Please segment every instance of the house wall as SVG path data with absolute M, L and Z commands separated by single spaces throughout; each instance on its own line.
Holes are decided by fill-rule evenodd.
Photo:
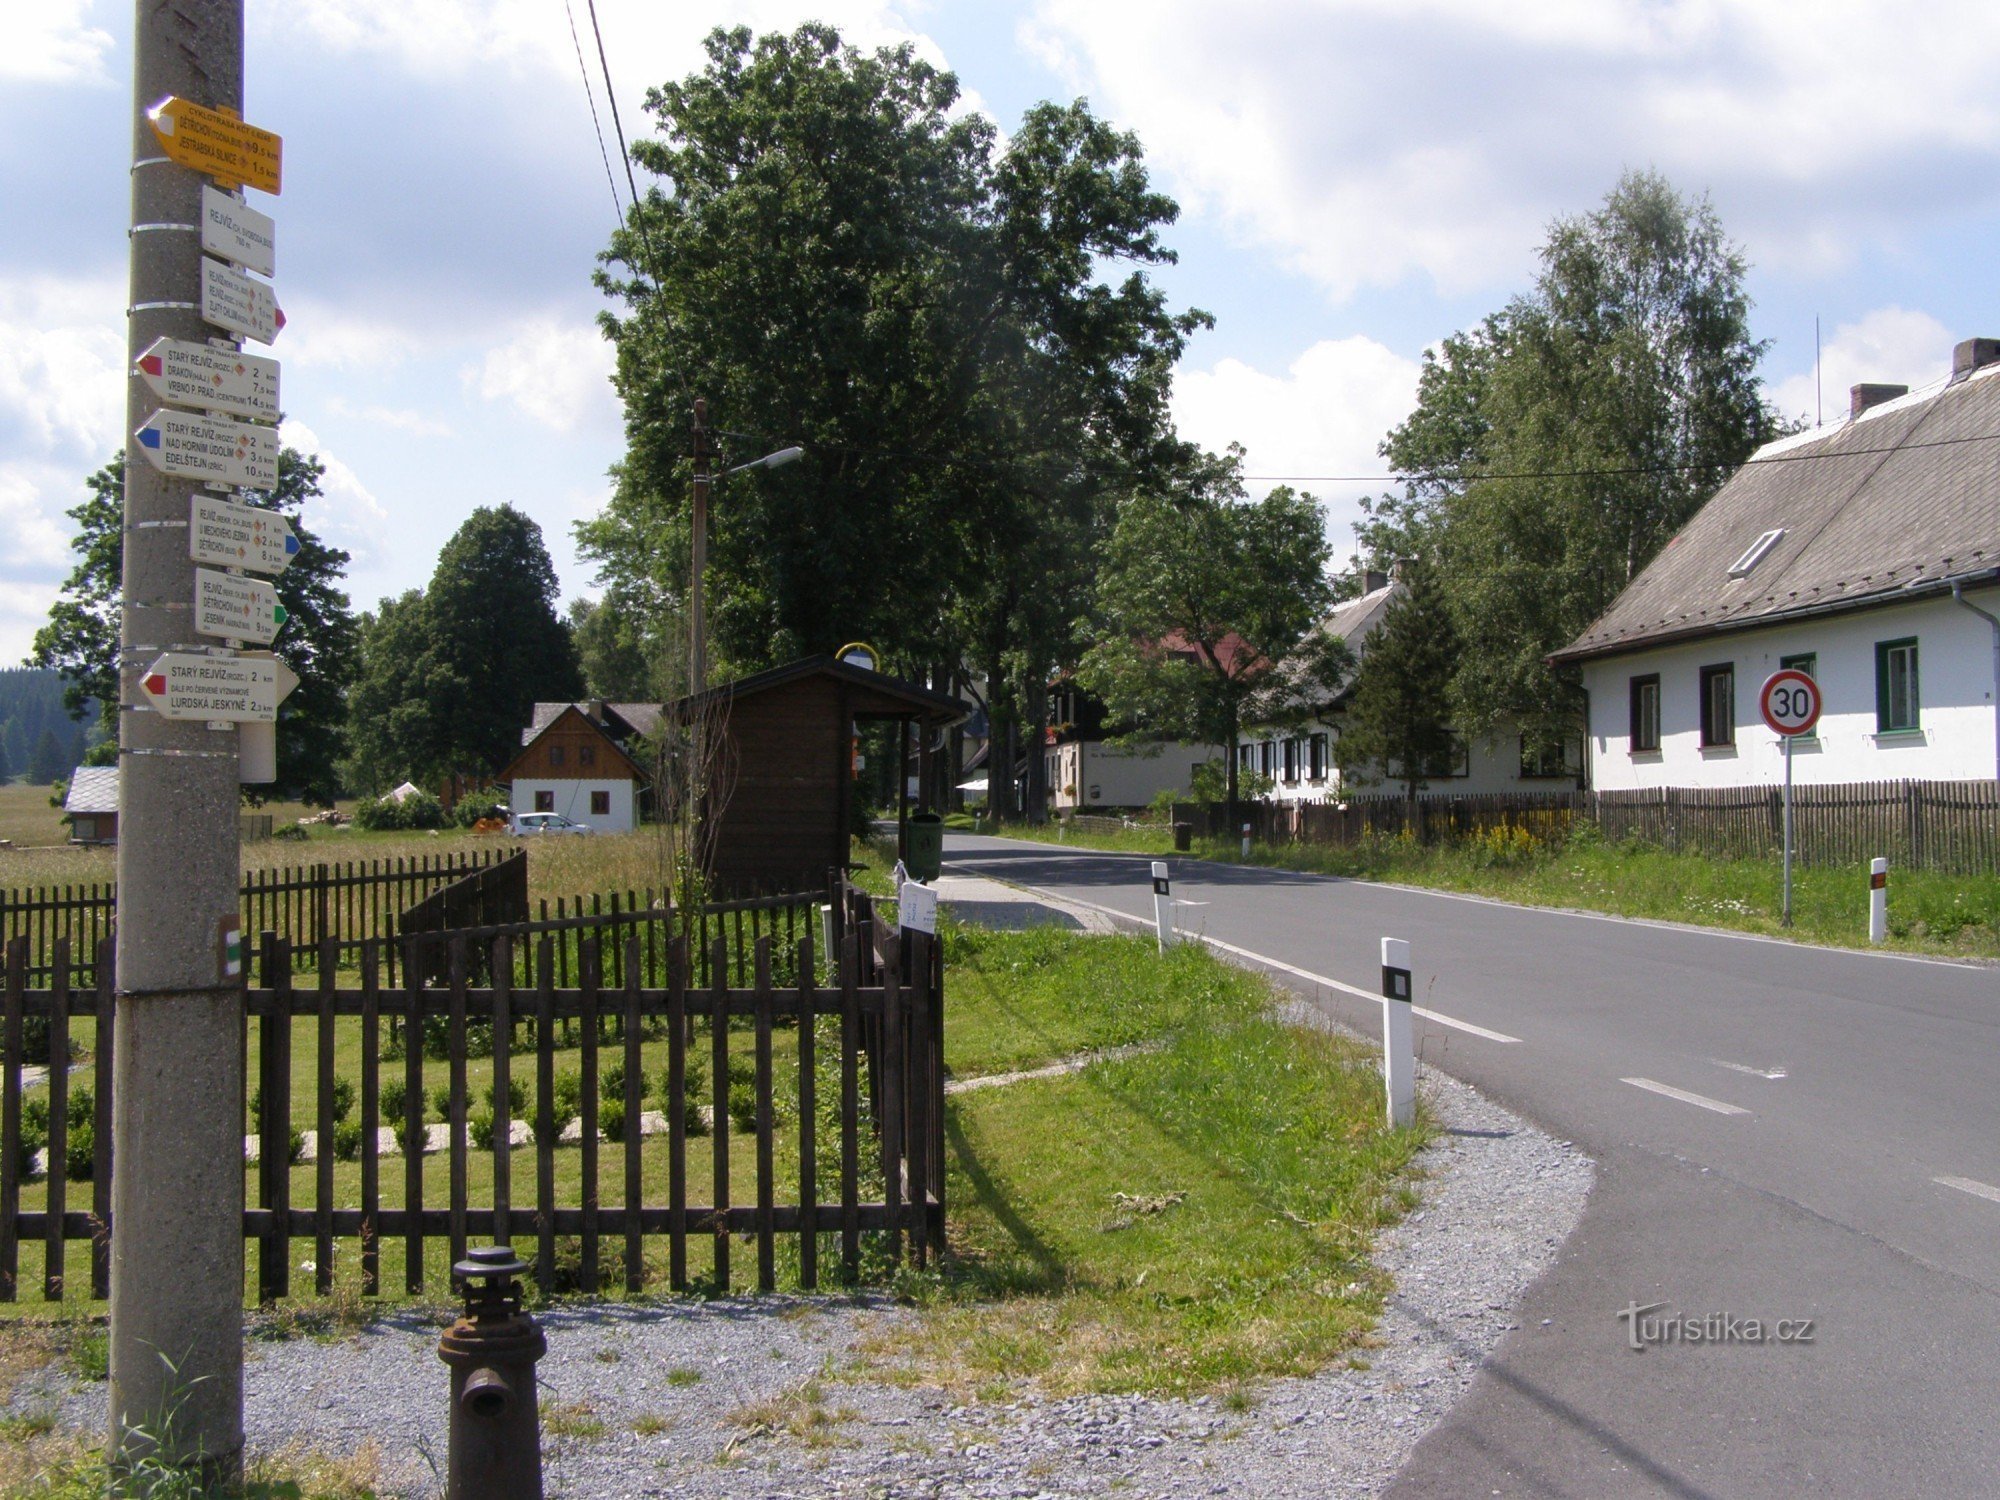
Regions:
M 1048 747 L 1044 750 L 1052 805 L 1057 811 L 1098 807 L 1134 808 L 1146 806 L 1163 789 L 1186 799 L 1195 767 L 1222 754 L 1220 747 L 1172 743 L 1140 748 L 1105 745 L 1102 741 L 1079 740 Z
M 541 790 L 552 793 L 554 812 L 601 832 L 630 832 L 638 827 L 635 783 L 629 779 L 561 779 L 545 777 L 517 777 L 512 784 L 510 808 L 517 815 L 537 811 L 535 793 Z M 603 791 L 609 793 L 609 812 L 601 815 L 590 814 L 592 791 Z
M 1722 787 L 1783 782 L 1784 758 L 1780 739 L 1760 719 L 1757 694 L 1782 657 L 1812 651 L 1824 706 L 1816 736 L 1801 739 L 1794 749 L 1794 780 L 1801 784 L 1913 779 L 1984 780 L 1996 777 L 1995 676 L 1992 628 L 1975 614 L 1945 597 L 1740 631 L 1587 662 L 1582 673 L 1589 700 L 1592 785 L 1600 791 L 1663 787 Z M 1875 644 L 1909 637 L 1918 639 L 1919 729 L 1914 734 L 1877 735 Z M 1700 670 L 1722 662 L 1735 665 L 1735 747 L 1703 749 L 1699 741 Z M 1630 748 L 1629 684 L 1633 677 L 1658 672 L 1661 682 L 1660 751 L 1634 754 Z M 1988 588 L 1966 595 L 1983 608 L 2000 614 L 2000 590 Z
M 1346 794 L 1369 795 L 1401 792 L 1401 783 L 1387 780 L 1366 783 L 1353 779 L 1344 784 L 1338 768 L 1331 764 L 1333 749 L 1339 738 L 1342 716 L 1335 714 L 1292 730 L 1247 730 L 1242 743 L 1259 747 L 1268 740 L 1275 746 L 1271 758 L 1275 787 L 1268 800 L 1314 802 Z M 1449 796 L 1568 791 L 1576 788 L 1576 776 L 1532 777 L 1522 775 L 1520 735 L 1508 729 L 1486 737 L 1475 737 L 1468 743 L 1464 775 L 1431 778 L 1422 796 Z M 1313 779 L 1303 747 L 1294 757 L 1299 769 L 1295 779 L 1287 780 L 1283 772 L 1282 743 L 1288 738 L 1305 739 L 1316 732 L 1328 735 L 1328 766 L 1324 779 Z
M 630 777 L 637 768 L 606 734 L 573 708 L 565 712 L 524 749 L 508 769 L 514 777 L 534 778 L 543 782 L 594 779 L 595 785 L 611 777 Z

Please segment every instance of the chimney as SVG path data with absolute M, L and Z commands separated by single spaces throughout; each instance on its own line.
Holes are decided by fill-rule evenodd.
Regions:
M 606 722 L 606 701 L 601 698 L 593 698 L 586 701 L 585 708 L 586 716 L 595 723 L 601 726 Z
M 1908 394 L 1909 386 L 1902 384 L 1862 383 L 1850 387 L 1850 420 L 1857 418 L 1872 407 Z
M 1372 593 L 1386 587 L 1390 581 L 1388 573 L 1372 568 L 1364 569 L 1363 586 L 1363 594 Z
M 1980 369 L 2000 361 L 2000 339 L 1988 337 L 1975 337 L 1961 342 L 1954 348 L 1952 372 L 1949 383 L 1956 384 Z

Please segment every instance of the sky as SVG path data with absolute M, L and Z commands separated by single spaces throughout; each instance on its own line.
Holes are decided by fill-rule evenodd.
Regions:
M 1422 352 L 1532 286 L 1547 225 L 1596 207 L 1626 169 L 1652 169 L 1711 204 L 1746 258 L 1768 392 L 1784 414 L 1835 419 L 1856 381 L 1933 382 L 1960 338 L 2000 333 L 1991 248 L 2000 219 L 2000 8 L 1985 0 L 1929 0 L 1921 6 L 1778 0 L 1002 0 L 671 5 L 655 0 L 596 0 L 615 103 L 629 139 L 652 131 L 645 90 L 699 68 L 701 36 L 718 24 L 774 30 L 823 19 L 863 49 L 906 42 L 960 78 L 965 103 L 1008 131 L 1036 101 L 1078 98 L 1141 139 L 1156 183 L 1182 205 L 1166 238 L 1180 263 L 1157 274 L 1175 305 L 1207 309 L 1217 326 L 1193 338 L 1175 382 L 1180 430 L 1212 448 L 1242 442 L 1249 476 L 1297 477 L 1328 505 L 1330 539 L 1347 552 L 1358 498 L 1388 488 L 1377 445 L 1411 408 Z M 626 192 L 584 0 L 246 0 L 245 118 L 285 138 L 284 195 L 248 195 L 277 221 L 277 292 L 288 322 L 271 351 L 283 364 L 284 441 L 325 461 L 325 493 L 306 524 L 353 555 L 346 582 L 358 609 L 426 582 L 442 544 L 475 507 L 510 502 L 540 522 L 568 599 L 594 592 L 571 531 L 604 504 L 623 429 L 590 275 L 618 215 L 592 107 Z M 132 5 L 125 0 L 38 0 L 15 8 L 0 65 L 0 203 L 0 663 L 20 660 L 72 563 L 68 510 L 123 440 Z

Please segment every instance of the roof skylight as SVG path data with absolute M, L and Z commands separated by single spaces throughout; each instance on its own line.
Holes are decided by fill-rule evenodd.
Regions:
M 1741 578 L 1746 576 L 1754 569 L 1785 534 L 1785 529 L 1781 527 L 1766 531 L 1751 544 L 1728 569 L 1728 575 L 1732 578 Z

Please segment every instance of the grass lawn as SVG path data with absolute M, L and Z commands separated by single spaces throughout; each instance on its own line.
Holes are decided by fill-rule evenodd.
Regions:
M 62 821 L 60 809 L 50 805 L 51 788 L 14 781 L 0 782 L 0 839 L 10 840 L 16 848 L 0 851 L 0 883 L 13 884 L 13 862 L 28 849 L 44 846 L 66 845 L 69 829 Z
M 1729 860 L 1677 854 L 1633 841 L 1611 845 L 1588 836 L 1559 845 L 1505 832 L 1429 847 L 1401 838 L 1372 839 L 1347 847 L 1312 844 L 1253 844 L 1247 862 L 1236 840 L 1196 840 L 1193 857 L 1465 892 L 1528 905 L 1572 908 L 1760 933 L 1833 946 L 1867 947 L 1867 873 L 1865 868 L 1799 868 L 1794 870 L 1794 925 L 1782 926 L 1782 870 L 1778 858 Z M 1933 956 L 2000 958 L 2000 875 L 1967 876 L 1899 869 L 1890 873 L 1889 948 Z M 1156 855 L 1171 852 L 1171 838 L 1164 828 L 1140 828 L 1104 835 L 1069 832 L 1061 841 L 1074 846 Z M 1003 835 L 1045 842 L 1057 841 L 1054 827 L 1007 825 Z
M 1345 1039 L 1288 1027 L 1272 1018 L 1268 984 L 1189 945 L 1161 958 L 1147 940 L 1042 932 L 947 934 L 951 1010 L 946 1053 L 959 1074 L 1023 1066 L 1118 1042 L 1150 1044 L 1066 1075 L 954 1095 L 948 1105 L 952 1258 L 938 1273 L 904 1279 L 925 1315 L 867 1346 L 880 1371 L 996 1395 L 1026 1380 L 1048 1391 L 1223 1391 L 1359 1354 L 1387 1286 L 1366 1259 L 1374 1232 L 1415 1203 L 1409 1165 L 1429 1126 L 1397 1132 L 1382 1125 L 1381 1082 L 1368 1050 Z

